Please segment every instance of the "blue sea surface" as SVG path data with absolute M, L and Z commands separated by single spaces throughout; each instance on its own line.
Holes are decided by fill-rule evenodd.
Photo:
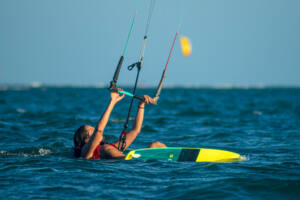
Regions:
M 34 88 L 30 87 L 0 87 L 0 94 L 0 199 L 300 199 L 300 88 L 223 89 L 203 88 L 198 89 L 188 88 L 163 89 L 158 106 L 146 105 L 145 116 L 142 131 L 131 146 L 130 150 L 147 147 L 152 141 L 160 141 L 171 147 L 188 147 L 211 148 L 233 151 L 246 157 L 246 161 L 227 163 L 209 163 L 124 160 L 94 160 L 74 159 L 73 154 L 73 133 L 82 124 L 96 125 L 110 99 L 108 89 L 100 88 L 45 87 Z M 104 133 L 108 143 L 117 140 L 123 128 L 131 98 L 127 97 L 116 105 Z M 139 89 L 137 93 L 153 95 L 156 90 L 150 89 Z M 137 106 L 136 101 L 130 123 L 132 123 Z

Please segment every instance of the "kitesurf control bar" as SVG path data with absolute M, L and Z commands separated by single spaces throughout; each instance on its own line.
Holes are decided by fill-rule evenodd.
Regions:
M 128 96 L 138 99 L 141 101 L 144 101 L 145 100 L 144 97 L 143 97 L 136 95 L 133 94 L 129 92 L 125 91 L 118 90 L 118 93 L 127 95 Z

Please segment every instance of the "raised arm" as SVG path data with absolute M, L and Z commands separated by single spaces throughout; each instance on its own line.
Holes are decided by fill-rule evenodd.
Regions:
M 145 101 L 143 103 L 142 100 L 139 104 L 138 109 L 136 116 L 135 121 L 134 123 L 131 131 L 127 133 L 126 138 L 126 145 L 125 149 L 127 149 L 132 143 L 140 132 L 141 131 L 144 115 L 145 102 L 146 104 L 151 103 L 151 105 L 154 101 L 153 99 L 146 95 L 144 95 L 144 97 Z M 119 145 L 119 141 L 118 141 L 114 143 L 116 147 L 117 146 Z
M 111 113 L 114 107 L 117 102 L 124 98 L 125 94 L 124 93 L 121 97 L 117 92 L 111 92 L 111 99 L 106 109 L 98 122 L 93 134 L 86 145 L 84 147 L 81 156 L 87 159 L 91 158 L 92 157 L 95 150 L 100 143 L 103 139 L 103 133 L 109 119 Z

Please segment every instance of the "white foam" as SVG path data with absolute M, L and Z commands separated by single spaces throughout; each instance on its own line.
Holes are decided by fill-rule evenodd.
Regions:
M 133 154 L 132 157 L 134 158 L 138 158 L 142 156 L 139 154 Z
M 39 149 L 40 156 L 44 156 L 49 154 L 52 152 L 48 149 L 44 149 L 43 148 Z
M 40 148 L 39 150 L 38 148 L 38 153 L 32 153 L 32 154 L 21 152 L 9 152 L 1 150 L 0 153 L 1 156 L 14 156 L 29 157 L 33 157 L 44 156 L 48 155 L 52 153 L 51 150 L 47 149 Z
M 249 154 L 248 156 L 245 155 L 241 155 L 241 161 L 246 161 L 250 160 Z

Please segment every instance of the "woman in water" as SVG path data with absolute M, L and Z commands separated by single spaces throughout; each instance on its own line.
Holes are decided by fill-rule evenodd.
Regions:
M 112 91 L 110 95 L 111 97 L 110 101 L 107 107 L 95 128 L 91 126 L 87 125 L 80 126 L 77 130 L 74 135 L 74 146 L 75 144 L 74 153 L 75 157 L 81 157 L 87 159 L 109 159 L 124 158 L 125 156 L 118 148 L 120 140 L 113 143 L 108 143 L 104 142 L 104 138 L 103 133 L 109 119 L 111 113 L 116 103 L 123 99 L 125 95 L 120 96 L 118 92 L 114 92 Z M 144 101 L 139 103 L 137 113 L 133 127 L 131 131 L 127 133 L 126 138 L 126 143 L 125 149 L 127 149 L 135 139 L 141 130 L 144 114 L 145 103 L 154 103 L 154 100 L 150 97 L 144 94 Z M 162 143 L 158 142 L 154 142 L 149 145 L 149 148 L 162 148 L 167 146 Z

